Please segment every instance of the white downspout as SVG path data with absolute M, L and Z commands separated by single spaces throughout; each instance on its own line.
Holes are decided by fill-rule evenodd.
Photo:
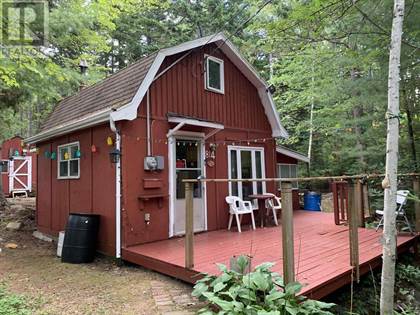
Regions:
M 151 121 L 150 112 L 150 97 L 149 88 L 146 93 L 146 112 L 147 118 L 146 116 L 147 124 L 147 156 L 151 156 L 152 152 L 151 147 L 151 126 L 150 119 Z
M 116 258 L 121 258 L 121 156 L 116 164 L 116 184 L 115 188 L 116 196 L 115 210 L 116 224 L 115 234 L 116 244 L 116 252 L 115 254 Z M 110 115 L 110 128 L 115 134 L 115 149 L 120 150 L 121 145 L 120 142 L 121 141 L 119 132 L 115 125 L 115 122 Z

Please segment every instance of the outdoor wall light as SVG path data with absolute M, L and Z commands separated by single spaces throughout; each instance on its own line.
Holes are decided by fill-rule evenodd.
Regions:
M 110 154 L 110 159 L 111 163 L 115 164 L 119 162 L 120 161 L 121 151 L 115 148 L 114 149 L 110 151 L 109 156 Z

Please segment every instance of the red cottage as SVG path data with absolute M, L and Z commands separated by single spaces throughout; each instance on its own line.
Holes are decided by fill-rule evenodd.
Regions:
M 58 104 L 37 135 L 27 139 L 27 143 L 38 144 L 38 178 L 37 219 L 38 229 L 47 234 L 55 234 L 64 229 L 69 212 L 100 213 L 99 252 L 129 260 L 127 249 L 131 246 L 170 238 L 184 233 L 185 194 L 182 179 L 203 176 L 207 178 L 253 178 L 276 177 L 277 168 L 282 172 L 293 172 L 291 165 L 303 158 L 282 147 L 276 148 L 276 138 L 287 137 L 287 133 L 282 126 L 267 85 L 223 34 L 217 34 L 158 51 L 138 61 L 95 85 L 82 89 L 78 94 L 64 99 Z M 232 193 L 246 199 L 252 193 L 277 191 L 275 182 L 249 183 L 218 184 L 194 186 L 195 231 L 226 229 L 228 221 L 228 209 L 224 199 Z
M 14 137 L 6 140 L 1 144 L 0 163 L 0 167 L 2 186 L 4 195 L 11 197 L 15 195 L 27 195 L 35 192 L 36 190 L 37 173 L 36 160 L 36 149 L 30 147 L 24 143 L 23 138 L 19 136 Z

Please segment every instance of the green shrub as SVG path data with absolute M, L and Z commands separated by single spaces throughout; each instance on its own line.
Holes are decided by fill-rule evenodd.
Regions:
M 335 305 L 331 303 L 325 303 L 308 299 L 302 296 L 296 295 L 300 292 L 302 285 L 296 282 L 284 286 L 283 281 L 280 275 L 270 270 L 274 263 L 265 263 L 258 266 L 251 272 L 247 273 L 249 261 L 246 257 L 242 256 L 237 259 L 238 271 L 228 270 L 226 266 L 222 264 L 217 265 L 222 272 L 220 276 L 215 276 L 205 275 L 202 279 L 198 281 L 194 287 L 193 295 L 203 301 L 207 301 L 207 306 L 199 311 L 199 314 L 205 315 L 216 314 L 232 314 L 239 315 L 243 314 L 256 315 L 278 315 L 289 314 L 293 315 L 308 314 L 333 314 L 327 310 Z

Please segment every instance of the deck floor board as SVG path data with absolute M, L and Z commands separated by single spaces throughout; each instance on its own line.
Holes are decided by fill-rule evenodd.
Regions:
M 190 277 L 194 274 L 201 273 L 219 274 L 216 263 L 222 263 L 228 265 L 230 257 L 244 254 L 251 255 L 253 266 L 269 261 L 277 264 L 272 269 L 282 274 L 282 236 L 280 223 L 280 227 L 272 227 L 258 228 L 254 231 L 244 225 L 242 234 L 235 231 L 220 230 L 196 234 L 194 238 L 194 252 L 195 264 L 193 270 L 185 270 L 184 265 L 184 238 L 176 238 L 123 248 L 123 259 L 139 264 L 158 271 L 193 283 L 198 278 Z M 320 298 L 331 292 L 350 281 L 351 268 L 349 264 L 349 232 L 346 226 L 338 226 L 334 224 L 333 214 L 307 211 L 294 211 L 294 239 L 295 266 L 298 280 L 305 285 L 302 293 L 315 298 Z M 380 241 L 381 233 L 370 229 L 359 228 L 359 241 L 360 263 L 361 273 L 366 272 L 380 263 L 382 247 Z M 400 235 L 398 239 L 399 251 L 405 251 L 416 241 L 414 236 Z

